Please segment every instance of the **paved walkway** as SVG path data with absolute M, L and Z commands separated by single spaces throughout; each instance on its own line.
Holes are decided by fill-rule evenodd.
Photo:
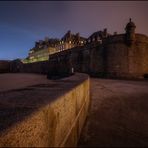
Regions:
M 91 79 L 91 106 L 87 120 L 78 144 L 78 146 L 100 147 L 109 146 L 119 146 L 117 147 L 124 146 L 148 146 L 148 81 L 144 82 L 145 81 L 130 81 L 118 80 L 96 79 Z M 44 75 L 30 74 L 0 74 L 0 91 L 4 91 L 26 87 L 26 86 L 49 83 L 49 82 Z
M 45 83 L 50 80 L 46 79 L 46 75 L 30 74 L 24 74 L 20 73 L 22 74 L 14 73 L 8 73 L 6 74 L 0 74 L 0 91 L 6 91 L 14 89 L 23 88 L 27 86 L 40 84 Z
M 148 82 L 140 81 L 133 81 L 115 80 L 91 79 L 91 92 L 92 96 L 91 107 L 89 113 L 88 118 L 79 141 L 78 146 L 82 147 L 83 146 L 93 147 L 116 146 L 120 147 L 123 146 L 148 146 Z

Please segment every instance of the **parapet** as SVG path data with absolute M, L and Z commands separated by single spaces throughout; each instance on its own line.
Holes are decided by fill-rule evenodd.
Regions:
M 135 42 L 146 43 L 148 43 L 148 36 L 141 34 L 136 34 L 135 37 Z
M 103 43 L 106 44 L 122 43 L 126 43 L 125 38 L 125 34 L 116 34 L 118 35 L 113 35 L 106 38 Z M 148 37 L 146 35 L 140 34 L 135 34 L 135 43 L 148 43 Z
M 51 81 L 47 80 L 41 84 L 29 86 L 24 88 L 6 91 L 7 92 L 0 92 L 0 147 L 62 147 L 72 147 L 76 146 L 86 117 L 89 105 L 89 79 L 88 75 L 84 74 L 77 74 L 73 75 L 73 76 L 55 81 Z
M 125 42 L 125 34 L 116 34 L 118 35 L 113 35 L 106 38 L 103 42 L 105 44 L 110 44 L 117 43 L 121 43 Z

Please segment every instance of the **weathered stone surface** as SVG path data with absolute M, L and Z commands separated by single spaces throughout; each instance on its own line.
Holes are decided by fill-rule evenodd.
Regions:
M 148 114 L 147 116 L 148 110 L 148 81 L 135 81 L 103 79 L 90 79 L 91 87 L 91 104 L 86 123 L 82 131 L 78 145 L 78 147 L 148 147 Z
M 23 64 L 21 60 L 20 59 L 16 59 L 10 62 L 10 72 L 14 72 L 15 73 L 21 72 L 22 67 L 23 69 Z
M 64 79 L 54 81 L 46 80 L 39 84 L 35 84 L 31 85 L 30 83 L 24 88 L 16 89 L 12 89 L 8 91 L 4 91 L 0 92 L 0 147 L 8 146 L 18 146 L 22 147 L 23 146 L 27 147 L 29 146 L 38 147 L 38 146 L 42 147 L 57 146 L 55 147 L 63 146 L 61 147 L 70 146 L 76 146 L 88 109 L 89 103 L 89 79 L 87 75 L 83 74 L 76 74 L 72 76 Z
M 0 92 L 8 91 L 18 89 L 22 89 L 29 86 L 34 85 L 42 84 L 42 83 L 44 84 L 49 83 L 49 80 L 46 79 L 46 75 L 33 74 L 25 73 L 8 73 L 4 74 L 1 74 L 0 77 Z
M 73 48 L 53 54 L 49 56 L 49 61 L 44 62 L 40 62 L 28 64 L 23 64 L 22 66 L 19 62 L 16 66 L 13 61 L 12 66 L 14 63 L 14 70 L 11 72 L 26 72 L 35 73 L 48 74 L 49 78 L 53 76 L 69 76 L 73 70 L 77 72 L 87 73 L 93 76 L 103 77 L 118 78 L 144 78 L 148 73 L 148 37 L 144 35 L 140 34 L 134 34 L 134 40 L 131 41 L 130 46 L 126 41 L 126 34 L 121 34 L 117 35 L 108 36 L 107 38 L 103 39 L 102 44 L 96 42 Z M 19 67 L 19 69 L 16 68 Z
M 143 78 L 145 73 L 148 73 L 148 37 L 146 43 L 146 37 L 142 35 L 136 34 L 136 39 L 134 43 L 130 46 L 126 45 L 124 42 L 124 40 L 119 41 L 115 39 L 118 39 L 118 35 L 115 37 L 113 37 L 113 41 L 107 40 L 104 48 L 105 52 L 105 71 L 109 77 L 120 77 L 127 78 L 125 77 L 134 78 Z M 123 37 L 122 39 L 124 39 L 124 34 Z
M 92 44 L 88 46 L 78 48 L 74 48 L 67 51 L 63 51 L 63 52 L 52 55 L 49 59 L 49 65 L 48 69 L 49 69 L 51 75 L 55 75 L 54 71 L 61 75 L 64 73 L 70 73 L 72 67 L 73 67 L 75 71 L 86 73 L 87 73 L 93 76 L 103 77 L 124 78 L 144 78 L 144 74 L 148 74 L 148 37 L 144 35 L 139 34 L 135 34 L 135 41 L 130 46 L 126 44 L 125 38 L 125 34 L 121 34 L 119 35 L 109 36 L 108 38 L 104 39 L 103 44 Z
M 0 73 L 6 73 L 10 72 L 10 62 L 9 61 L 1 60 L 0 61 Z

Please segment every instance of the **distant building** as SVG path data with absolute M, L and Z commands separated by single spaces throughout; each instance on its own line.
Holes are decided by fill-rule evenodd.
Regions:
M 58 52 L 57 46 L 60 42 L 60 40 L 58 39 L 51 39 L 45 38 L 44 42 L 43 40 L 41 40 L 37 42 L 35 42 L 35 46 L 31 49 L 29 51 L 28 57 L 23 61 L 25 62 L 29 61 L 28 62 L 45 61 L 48 60 L 50 54 L 52 54 Z
M 88 43 L 97 42 L 101 43 L 103 42 L 101 41 L 109 36 L 110 36 L 109 32 L 108 34 L 107 31 L 106 27 L 103 31 L 99 31 L 95 32 L 90 36 L 89 37 L 87 40 L 87 45 Z
M 58 46 L 59 51 L 60 51 L 72 48 L 77 46 L 81 46 L 85 44 L 86 40 L 86 38 L 82 37 L 81 37 L 79 33 L 75 34 L 72 34 L 70 30 L 61 38 L 60 44 Z
M 45 61 L 49 59 L 49 55 L 58 52 L 72 48 L 77 46 L 81 46 L 85 44 L 86 43 L 86 39 L 83 37 L 81 37 L 79 33 L 75 34 L 72 34 L 71 31 L 69 31 L 60 39 L 62 40 L 58 39 L 51 39 L 53 38 L 49 39 L 47 36 L 44 40 L 40 40 L 37 42 L 35 42 L 35 46 L 31 49 L 29 51 L 28 57 L 22 61 L 25 63 L 27 63 L 41 61 Z

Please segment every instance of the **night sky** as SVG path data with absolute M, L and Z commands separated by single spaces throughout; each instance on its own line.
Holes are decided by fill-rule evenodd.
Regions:
M 25 1 L 18 1 L 14 2 L 8 1 L 1 1 L 0 4 L 0 59 L 9 59 L 24 58 L 28 55 L 28 50 L 34 46 L 34 42 L 46 37 L 54 37 L 61 38 L 69 29 L 74 33 L 79 32 L 82 36 L 87 37 L 94 32 L 107 28 L 109 33 L 113 34 L 116 30 L 119 33 L 125 33 L 124 28 L 130 17 L 135 23 L 137 27 L 136 32 L 148 35 L 148 20 L 147 16 L 148 10 L 148 2 L 146 1 L 141 2 L 135 1 L 128 2 L 128 1 L 114 1 L 109 2 L 95 1 L 92 2 L 88 1 L 78 1 L 60 1 L 43 1 L 45 2 L 39 1 L 38 2 L 32 1 L 33 2 Z

